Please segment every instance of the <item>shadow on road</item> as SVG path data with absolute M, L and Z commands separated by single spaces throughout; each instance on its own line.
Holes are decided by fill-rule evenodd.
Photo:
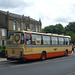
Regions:
M 12 61 L 9 63 L 14 64 L 28 64 L 38 62 L 45 62 L 39 59 L 35 59 L 37 60 L 32 60 L 20 61 Z M 47 60 L 51 60 L 61 58 L 61 59 L 67 57 L 71 56 L 69 54 L 68 56 L 64 56 L 54 57 L 46 59 Z

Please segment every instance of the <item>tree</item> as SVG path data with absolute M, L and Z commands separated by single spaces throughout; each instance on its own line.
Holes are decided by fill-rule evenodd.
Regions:
M 64 34 L 67 35 L 71 36 L 72 42 L 73 43 L 75 43 L 75 22 L 70 22 L 65 28 Z
M 43 30 L 42 28 L 42 32 L 48 33 L 61 34 L 67 35 L 71 36 L 72 42 L 73 43 L 75 43 L 75 22 L 70 22 L 65 28 L 61 25 L 63 24 L 59 24 L 61 23 L 55 25 L 54 27 L 54 25 L 46 26 Z
M 71 31 L 75 33 L 75 22 L 71 22 L 65 27 L 65 31 L 71 32 L 69 31 Z
M 58 34 L 63 34 L 64 32 L 64 27 L 60 24 L 56 24 L 55 27 L 55 33 Z
M 46 26 L 43 30 L 42 28 L 42 32 L 47 33 L 54 33 L 54 26 L 52 25 L 48 26 Z
M 66 31 L 65 35 L 67 35 L 71 36 L 72 43 L 75 43 L 75 33 L 71 31 L 67 32 L 69 31 Z
M 42 28 L 42 32 L 49 33 L 59 34 L 63 34 L 64 33 L 64 29 L 62 25 L 61 24 L 57 24 L 54 26 L 55 25 L 46 26 L 43 30 Z

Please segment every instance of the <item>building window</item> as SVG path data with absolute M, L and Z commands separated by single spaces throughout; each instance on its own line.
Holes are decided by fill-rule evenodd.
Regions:
M 46 45 L 50 45 L 50 36 L 43 36 L 43 44 Z
M 16 22 L 13 22 L 13 30 L 16 30 Z
M 38 25 L 36 25 L 36 32 L 40 31 L 39 30 Z
M 6 29 L 2 29 L 2 36 L 7 36 L 7 30 Z
M 35 31 L 35 24 L 33 24 L 33 31 Z
M 25 30 L 28 31 L 30 29 L 29 24 L 26 24 L 25 26 Z
M 6 40 L 2 40 L 2 46 L 6 45 Z
M 18 30 L 21 30 L 21 22 L 18 22 Z

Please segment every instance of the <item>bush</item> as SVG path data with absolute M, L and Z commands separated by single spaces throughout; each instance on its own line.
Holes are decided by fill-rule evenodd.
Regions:
M 1 52 L 5 52 L 5 50 L 1 48 L 0 51 Z
M 5 46 L 0 46 L 0 52 L 5 52 Z
M 0 57 L 5 57 L 5 46 L 0 46 Z
M 5 46 L 2 46 L 3 49 L 5 49 Z
M 0 50 L 2 47 L 3 46 L 0 46 Z

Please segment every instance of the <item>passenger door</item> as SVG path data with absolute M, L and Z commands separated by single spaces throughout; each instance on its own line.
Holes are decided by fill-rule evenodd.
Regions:
M 30 52 L 31 52 L 33 48 L 32 47 L 32 34 L 30 33 L 25 33 L 25 48 L 26 46 L 25 51 L 29 53 Z

